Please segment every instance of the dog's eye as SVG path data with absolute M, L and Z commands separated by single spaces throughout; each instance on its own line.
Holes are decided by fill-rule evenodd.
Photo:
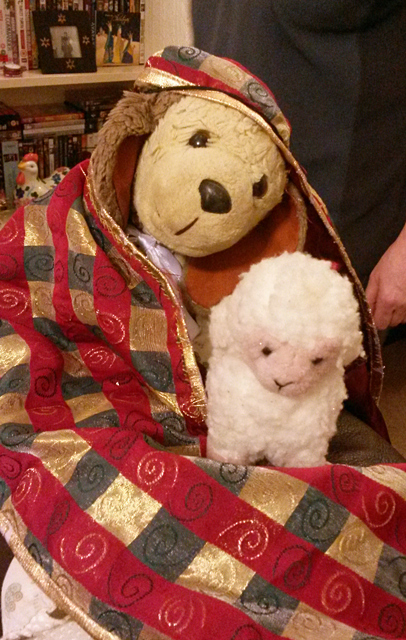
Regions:
M 272 351 L 268 346 L 265 346 L 262 350 L 262 354 L 267 357 L 267 356 L 271 355 Z
M 210 137 L 208 132 L 202 130 L 197 132 L 189 139 L 188 144 L 194 148 L 205 147 L 207 146 L 207 143 Z
M 319 357 L 318 357 L 314 359 L 313 358 L 312 363 L 313 365 L 317 365 L 323 362 L 323 358 Z
M 262 198 L 266 194 L 268 186 L 268 182 L 267 178 L 264 174 L 260 180 L 253 185 L 253 196 L 257 198 Z

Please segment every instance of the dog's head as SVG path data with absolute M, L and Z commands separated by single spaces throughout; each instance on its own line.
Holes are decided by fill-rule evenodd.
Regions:
M 128 93 L 120 100 L 100 134 L 100 141 L 92 157 L 93 176 L 105 207 L 123 228 L 132 214 L 136 224 L 170 249 L 187 256 L 199 257 L 215 253 L 232 246 L 247 234 L 281 201 L 287 181 L 287 164 L 274 140 L 251 118 L 235 108 L 199 97 L 163 92 L 154 94 Z
M 195 96 L 187 96 L 171 106 L 145 144 L 141 153 L 135 178 L 134 201 L 138 219 L 142 227 L 170 249 L 188 256 L 205 256 L 232 246 L 252 229 L 281 201 L 286 183 L 286 164 L 274 142 L 253 120 L 234 109 Z

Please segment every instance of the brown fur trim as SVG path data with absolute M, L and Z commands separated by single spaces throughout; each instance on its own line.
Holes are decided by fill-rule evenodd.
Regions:
M 124 229 L 128 218 L 128 208 L 121 211 L 118 200 L 122 204 L 127 200 L 120 195 L 117 199 L 113 177 L 121 170 L 116 165 L 118 159 L 121 164 L 126 161 L 119 149 L 125 139 L 130 137 L 134 139 L 139 136 L 146 137 L 151 134 L 160 118 L 164 115 L 171 104 L 180 100 L 180 96 L 168 92 L 150 93 L 125 92 L 123 96 L 111 112 L 99 135 L 98 143 L 91 157 L 91 164 L 95 191 L 101 204 L 116 222 Z M 131 170 L 127 167 L 126 175 L 132 174 L 131 183 L 134 178 L 134 174 L 139 152 L 142 148 L 142 144 L 137 144 L 131 155 Z M 132 191 L 130 184 L 128 192 Z

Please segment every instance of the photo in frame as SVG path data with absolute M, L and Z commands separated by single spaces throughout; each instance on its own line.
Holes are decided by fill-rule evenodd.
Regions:
M 92 36 L 90 18 L 87 11 L 68 11 L 46 10 L 33 12 L 34 26 L 39 58 L 39 66 L 43 74 L 96 72 L 95 50 Z
M 143 62 L 142 56 L 141 39 L 141 12 L 105 12 L 97 11 L 96 16 L 96 66 L 125 65 L 138 65 Z

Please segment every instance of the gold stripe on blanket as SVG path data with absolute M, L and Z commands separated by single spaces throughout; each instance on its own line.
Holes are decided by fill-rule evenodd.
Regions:
M 130 342 L 130 349 L 133 351 L 153 351 L 164 352 L 167 348 L 167 322 L 165 314 L 162 309 L 151 309 L 138 307 L 133 305 L 131 308 L 131 314 L 129 326 Z
M 92 236 L 88 227 L 85 222 L 82 214 L 71 208 L 67 216 L 66 225 L 66 229 L 69 245 L 69 249 L 74 252 L 91 256 L 96 256 L 97 246 Z
M 26 364 L 30 361 L 30 350 L 27 344 L 23 338 L 16 334 L 3 336 L 0 340 L 0 377 L 2 377 L 6 372 L 19 365 Z
M 279 524 L 284 525 L 304 496 L 308 488 L 308 484 L 300 480 L 287 475 L 282 472 L 268 468 L 264 469 L 259 467 L 253 469 L 250 477 L 240 493 L 240 497 L 245 501 L 263 513 L 270 517 Z
M 354 629 L 348 626 L 330 618 L 302 603 L 300 603 L 294 613 L 281 635 L 292 640 L 315 640 L 315 638 L 321 639 L 338 640 L 352 640 L 354 637 Z
M 255 572 L 222 550 L 207 542 L 203 548 L 179 577 L 176 582 L 181 585 L 193 590 L 199 591 L 209 595 L 214 595 L 230 602 L 235 602 L 241 595 L 244 590 L 255 575 Z
M 363 475 L 396 492 L 402 499 L 406 499 L 406 474 L 403 469 L 395 467 L 383 466 L 374 466 L 368 467 L 363 470 Z
M 106 398 L 103 393 L 96 393 L 92 394 L 87 394 L 67 400 L 67 404 L 71 411 L 75 422 L 78 423 L 94 415 L 102 412 L 109 411 L 113 408 L 112 404 Z
M 40 205 L 29 205 L 25 207 L 24 214 L 24 229 L 25 231 L 24 246 L 53 246 L 53 242 L 52 233 L 48 225 L 46 208 Z
M 102 495 L 87 509 L 87 513 L 100 524 L 119 539 L 127 546 L 137 538 L 161 508 L 162 505 L 120 474 Z
M 351 514 L 343 527 L 338 536 L 326 553 L 328 555 L 336 560 L 341 564 L 346 566 L 373 583 L 384 545 L 382 541 L 373 534 L 366 524 Z
M 76 468 L 78 463 L 91 448 L 87 442 L 74 432 L 66 430 L 44 432 L 38 435 L 33 442 L 30 449 L 30 453 L 42 460 L 46 469 L 64 485 L 70 480 Z
M 32 313 L 33 317 L 43 317 L 55 321 L 56 318 L 55 313 L 55 309 L 53 303 L 53 297 L 54 287 L 53 283 L 37 281 L 28 282 L 30 292 Z

